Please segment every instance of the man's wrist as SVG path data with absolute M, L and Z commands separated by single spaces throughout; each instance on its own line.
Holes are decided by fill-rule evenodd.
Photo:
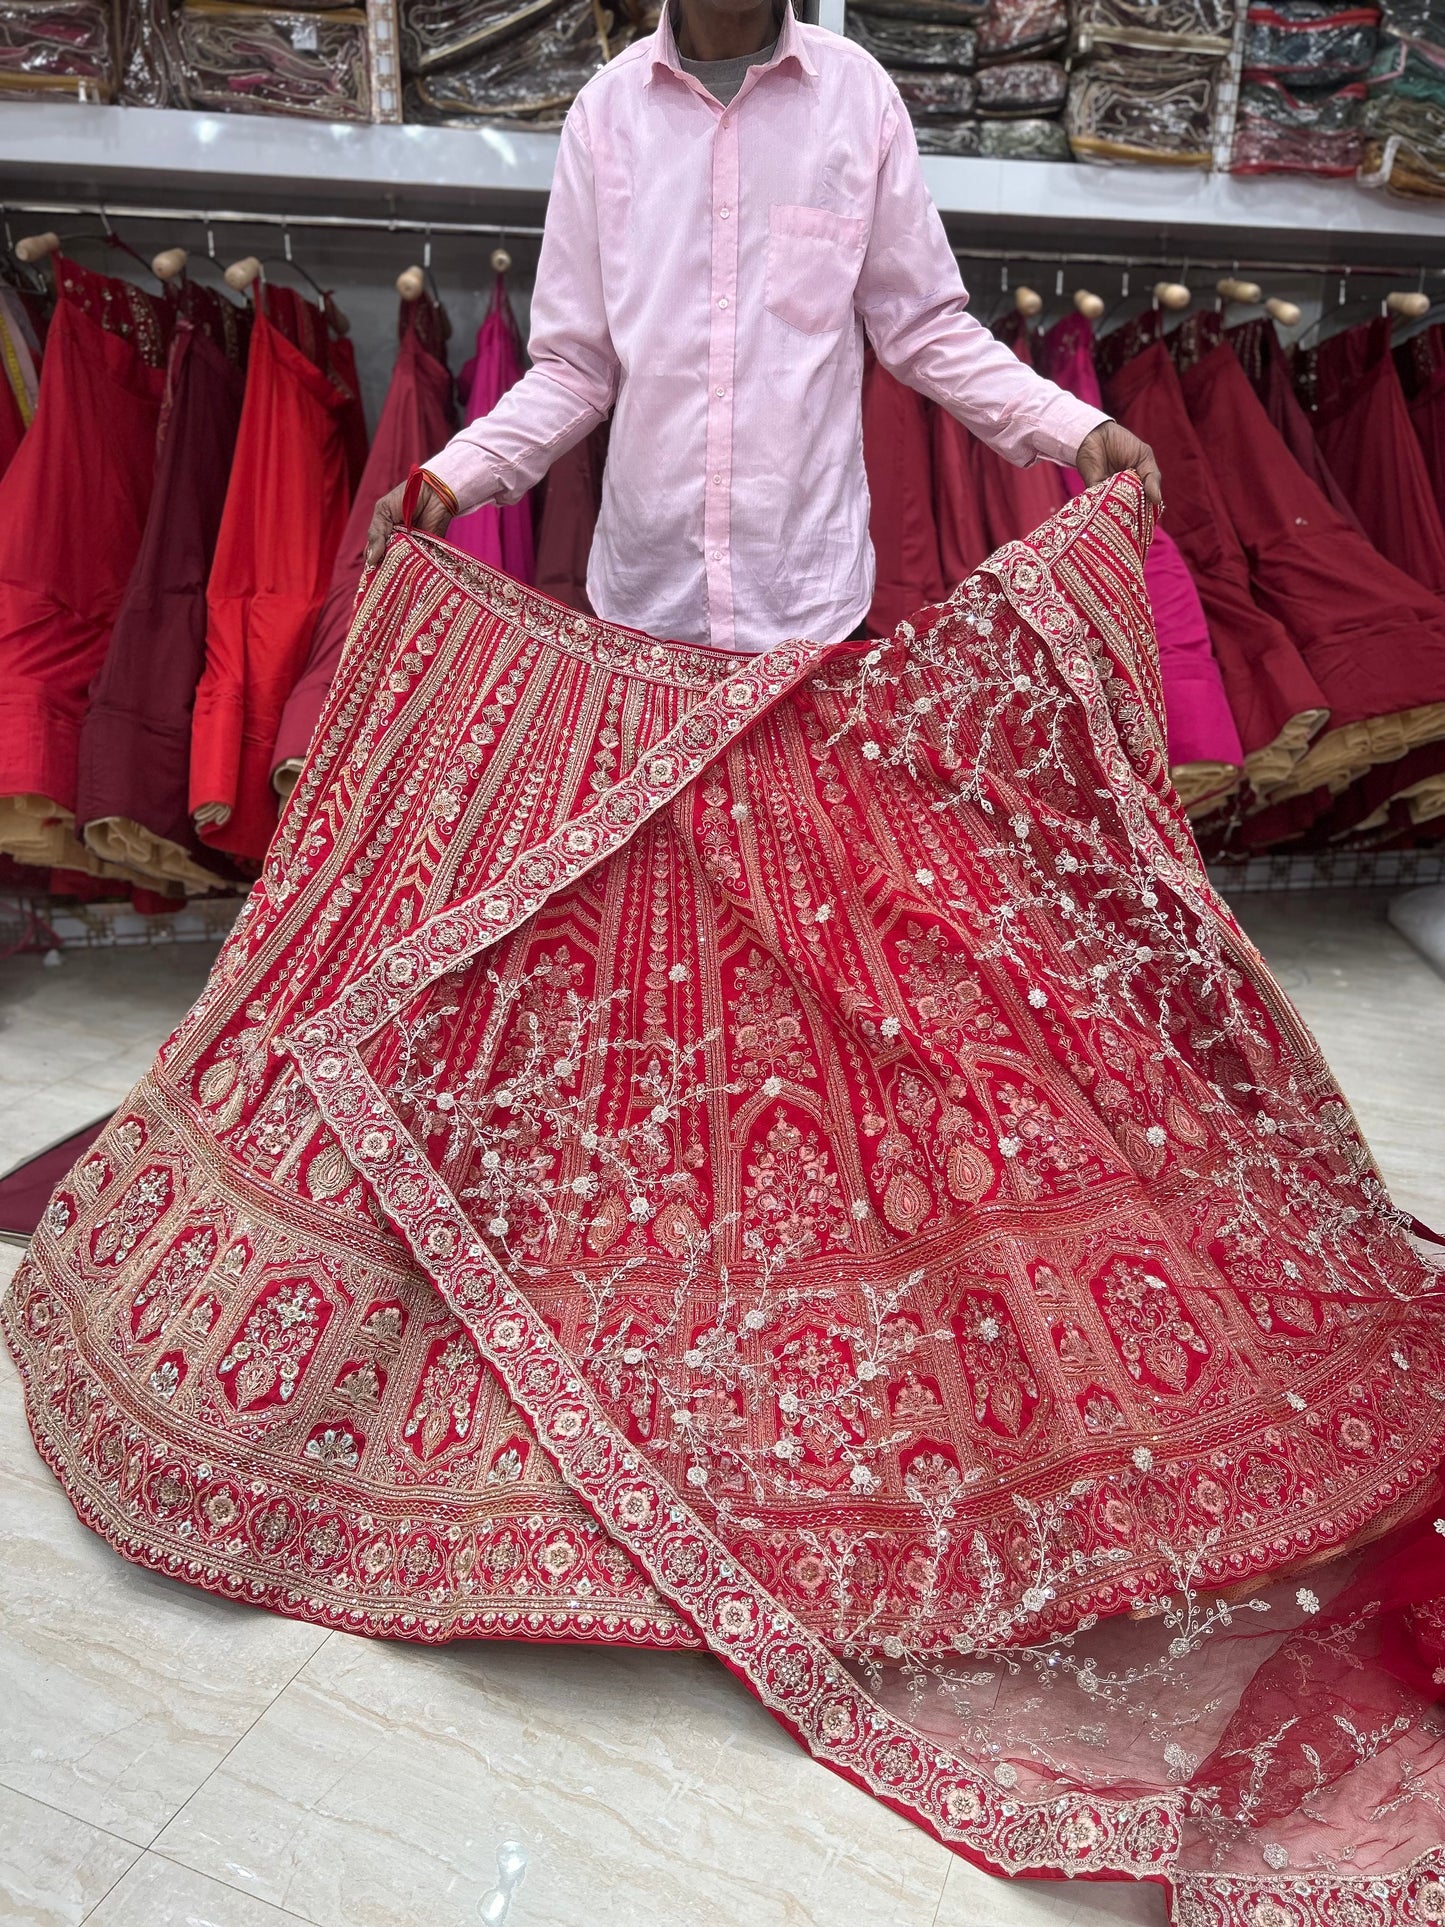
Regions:
M 435 495 L 449 514 L 454 517 L 460 513 L 459 502 L 453 490 L 432 471 L 423 466 L 419 471 L 422 480 Z

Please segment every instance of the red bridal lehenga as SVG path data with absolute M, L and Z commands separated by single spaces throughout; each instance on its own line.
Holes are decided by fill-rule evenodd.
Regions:
M 264 871 L 198 1005 L 53 1201 L 5 1308 L 37 1439 L 84 1519 L 129 1558 L 213 1591 L 354 1632 L 431 1641 L 480 1636 L 709 1647 L 817 1757 L 993 1871 L 1160 1881 L 1185 1927 L 1383 1927 L 1445 1920 L 1445 1542 L 1438 1474 L 1445 1420 L 1442 1300 L 1312 1039 L 1205 878 L 1166 771 L 1162 711 L 1142 567 L 1151 518 L 1132 476 L 1090 490 L 881 644 L 786 645 L 750 659 L 658 642 L 573 613 L 433 540 L 403 534 L 365 585 L 333 693 Z

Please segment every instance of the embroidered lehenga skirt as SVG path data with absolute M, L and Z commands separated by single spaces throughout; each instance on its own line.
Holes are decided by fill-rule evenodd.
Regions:
M 817 1757 L 994 1871 L 1160 1881 L 1188 1927 L 1332 1927 L 1445 1919 L 1439 1690 L 1445 1562 L 1437 1472 L 1445 1426 L 1442 1300 L 1310 1036 L 1205 878 L 1168 776 L 1143 564 L 1151 517 L 1132 476 L 1089 491 L 879 645 L 787 646 L 747 659 L 660 643 L 575 614 L 432 541 L 403 533 L 364 587 L 334 690 L 264 871 L 200 1001 L 51 1205 L 5 1308 L 37 1439 L 83 1518 L 129 1558 L 192 1584 L 340 1629 L 423 1641 L 482 1636 L 710 1648 Z

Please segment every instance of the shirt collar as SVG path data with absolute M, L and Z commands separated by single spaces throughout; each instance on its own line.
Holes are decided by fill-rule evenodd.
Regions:
M 765 72 L 790 61 L 806 75 L 815 76 L 817 71 L 795 17 L 791 4 L 784 4 L 777 41 L 771 58 L 756 71 Z M 665 0 L 655 35 L 649 69 L 649 84 L 660 72 L 683 73 L 678 47 L 672 25 L 670 0 Z

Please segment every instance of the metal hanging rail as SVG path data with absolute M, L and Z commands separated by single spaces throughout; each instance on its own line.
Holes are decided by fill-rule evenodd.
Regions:
M 461 222 L 398 216 L 369 216 L 140 205 L 106 201 L 6 199 L 0 205 L 0 214 L 90 215 L 100 219 L 130 219 L 214 226 L 225 225 L 408 234 L 435 237 L 541 238 L 542 226 L 510 222 Z M 1398 280 L 1445 277 L 1445 265 L 1297 261 L 1142 250 L 1123 254 L 1038 248 L 1023 244 L 1010 250 L 954 244 L 952 251 L 958 260 L 1129 269 L 1170 266 L 1186 276 L 1191 269 L 1304 276 L 1381 277 Z
M 996 261 L 1002 264 L 1027 263 L 1066 266 L 1108 266 L 1121 268 L 1173 267 L 1185 275 L 1192 269 L 1234 271 L 1247 270 L 1268 275 L 1331 276 L 1382 276 L 1395 279 L 1445 276 L 1445 266 L 1424 267 L 1419 261 L 1405 265 L 1253 259 L 1238 255 L 1213 257 L 1182 250 L 1165 253 L 1143 250 L 1125 254 L 1037 248 L 1024 245 L 1011 250 L 953 245 L 952 251 L 957 259 L 969 261 Z
M 91 215 L 100 218 L 189 223 L 203 226 L 230 225 L 410 233 L 426 236 L 537 238 L 544 232 L 541 226 L 515 223 L 468 223 L 395 216 L 373 217 L 349 215 L 298 214 L 227 209 L 144 206 L 111 202 L 64 200 L 47 201 L 5 199 L 0 205 L 0 214 Z

